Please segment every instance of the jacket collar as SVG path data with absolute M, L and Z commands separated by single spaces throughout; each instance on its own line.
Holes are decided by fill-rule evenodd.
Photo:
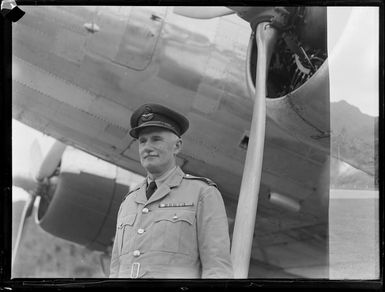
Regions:
M 146 193 L 146 185 L 147 187 L 146 178 L 140 187 L 136 195 L 135 201 L 140 204 L 144 204 L 147 205 L 153 202 L 161 199 L 167 195 L 170 191 L 173 188 L 180 185 L 185 174 L 180 168 L 181 167 L 177 166 L 174 171 L 159 187 L 150 198 L 147 202 Z

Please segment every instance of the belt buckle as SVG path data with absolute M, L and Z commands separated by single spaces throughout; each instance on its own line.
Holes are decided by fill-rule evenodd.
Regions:
M 140 267 L 140 263 L 138 263 L 136 262 L 132 264 L 131 273 L 131 278 L 133 279 L 138 278 Z

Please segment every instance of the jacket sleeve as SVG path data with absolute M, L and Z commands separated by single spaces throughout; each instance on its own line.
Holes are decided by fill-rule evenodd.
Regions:
M 118 246 L 117 233 L 116 231 L 115 236 L 112 251 L 110 265 L 110 271 L 109 278 L 117 278 L 119 273 L 119 253 Z M 117 218 L 119 217 L 121 207 L 120 205 Z
M 202 278 L 233 278 L 233 272 L 230 254 L 230 243 L 228 223 L 224 203 L 220 193 L 216 187 L 210 186 L 202 193 L 198 202 L 197 219 L 198 245 L 202 268 Z
M 117 237 L 115 234 L 115 238 L 113 246 L 111 259 L 110 266 L 110 271 L 109 278 L 116 278 L 118 277 L 119 263 L 119 258 L 117 244 Z

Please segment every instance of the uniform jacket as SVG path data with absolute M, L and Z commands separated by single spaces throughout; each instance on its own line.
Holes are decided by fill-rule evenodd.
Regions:
M 110 277 L 129 278 L 232 278 L 233 274 L 230 256 L 230 244 L 227 217 L 222 197 L 215 185 L 209 180 L 185 174 L 178 166 L 176 169 L 154 193 L 148 201 L 146 197 L 146 181 L 127 195 L 121 205 L 118 213 L 116 233 L 112 253 L 110 272 Z

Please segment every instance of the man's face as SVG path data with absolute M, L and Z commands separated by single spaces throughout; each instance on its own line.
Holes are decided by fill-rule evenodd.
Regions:
M 157 127 L 148 127 L 141 130 L 138 137 L 139 147 L 139 153 L 142 166 L 151 174 L 160 175 L 175 166 L 176 161 L 174 156 L 179 153 L 181 149 L 182 143 L 181 139 L 176 135 L 170 131 Z

